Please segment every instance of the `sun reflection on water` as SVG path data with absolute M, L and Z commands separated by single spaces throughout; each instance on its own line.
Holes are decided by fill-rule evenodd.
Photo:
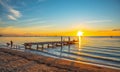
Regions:
M 77 50 L 81 51 L 82 50 L 81 45 L 82 40 L 81 42 L 81 36 L 77 37 L 79 38 L 78 45 L 80 46 L 78 47 L 79 49 Z

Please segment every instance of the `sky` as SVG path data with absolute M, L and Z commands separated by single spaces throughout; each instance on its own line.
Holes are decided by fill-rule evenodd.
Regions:
M 64 35 L 69 36 L 67 35 L 73 36 L 77 35 L 78 30 L 79 31 L 82 31 L 84 34 L 84 36 L 120 36 L 120 0 L 0 0 L 0 33 L 1 35 L 14 36 L 46 36 L 44 35 L 51 36 L 55 36 Z

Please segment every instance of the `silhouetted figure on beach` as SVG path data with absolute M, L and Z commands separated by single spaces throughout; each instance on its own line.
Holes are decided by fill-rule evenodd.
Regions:
M 6 43 L 7 45 L 8 48 L 10 44 L 10 43 Z
M 110 36 L 111 39 L 113 36 Z
M 13 46 L 13 41 L 10 41 L 11 49 Z

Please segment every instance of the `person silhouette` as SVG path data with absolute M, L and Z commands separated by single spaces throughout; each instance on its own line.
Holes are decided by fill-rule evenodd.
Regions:
M 13 46 L 13 41 L 11 39 L 10 43 L 12 49 Z

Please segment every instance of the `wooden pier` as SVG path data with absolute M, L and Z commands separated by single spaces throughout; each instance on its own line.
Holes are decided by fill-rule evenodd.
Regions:
M 54 41 L 50 42 L 34 42 L 24 43 L 25 49 L 32 49 L 33 44 L 35 47 L 36 45 L 36 50 L 40 49 L 43 50 L 45 48 L 54 48 L 60 46 L 68 45 L 73 44 L 75 44 L 76 41 Z
M 74 40 L 71 41 L 70 37 L 68 35 L 68 41 L 64 41 L 63 38 L 63 36 L 61 36 L 61 40 L 60 41 L 56 41 L 42 42 L 32 42 L 24 43 L 25 49 L 33 49 L 32 46 L 34 46 L 34 49 L 38 50 L 41 49 L 43 51 L 44 48 L 54 48 L 60 46 L 61 46 L 62 49 L 62 46 L 67 45 L 69 45 L 74 44 L 78 41 Z M 35 49 L 35 47 L 36 47 L 36 48 Z

